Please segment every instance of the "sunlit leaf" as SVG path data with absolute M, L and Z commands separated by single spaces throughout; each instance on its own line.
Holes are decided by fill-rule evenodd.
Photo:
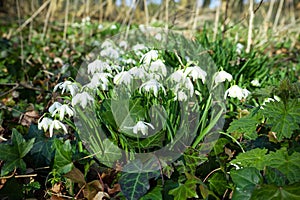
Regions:
M 299 128 L 300 116 L 300 105 L 298 101 L 294 100 L 295 101 L 289 100 L 286 105 L 281 101 L 279 102 L 271 102 L 265 105 L 263 111 L 262 110 L 263 113 L 268 119 L 267 123 L 271 125 L 272 126 L 271 130 L 276 133 L 276 136 L 278 140 L 282 140 L 284 138 L 290 138 L 292 135 L 294 130 L 298 129 Z
M 265 156 L 267 152 L 267 149 L 264 149 L 257 148 L 253 149 L 244 153 L 240 153 L 236 158 L 237 159 L 232 160 L 231 163 L 243 167 L 254 167 L 260 170 L 262 170 L 266 164 L 266 158 Z
M 198 181 L 194 179 L 189 179 L 191 180 L 187 180 L 184 184 L 178 184 L 180 185 L 176 188 L 169 191 L 169 194 L 174 196 L 174 200 L 179 200 L 191 198 L 198 198 L 198 197 L 197 193 L 196 188 Z

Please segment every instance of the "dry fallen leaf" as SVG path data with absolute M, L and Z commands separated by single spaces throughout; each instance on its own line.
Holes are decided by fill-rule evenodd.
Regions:
M 110 198 L 108 194 L 104 192 L 101 191 L 99 192 L 94 196 L 93 200 L 102 200 L 104 198 Z
M 32 111 L 28 111 L 24 114 L 20 116 L 19 123 L 24 126 L 28 126 L 28 128 L 31 124 L 32 123 L 37 123 L 38 120 L 40 116 L 39 115 L 37 111 L 33 110 Z

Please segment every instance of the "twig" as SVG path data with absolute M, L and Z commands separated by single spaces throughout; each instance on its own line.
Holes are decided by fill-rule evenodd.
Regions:
M 208 179 L 210 175 L 217 171 L 221 170 L 221 168 L 217 168 L 217 169 L 212 170 L 205 178 L 203 181 L 203 183 Z
M 23 37 L 22 32 L 20 32 L 20 36 L 21 48 L 21 64 L 23 67 L 24 63 L 24 48 Z M 17 14 L 18 15 L 19 27 L 21 24 L 21 18 L 20 9 L 19 0 L 16 0 Z
M 1 97 L 5 96 L 10 93 L 17 89 L 19 86 L 18 82 L 14 87 L 9 90 L 5 92 L 0 94 L 0 98 L 3 98 Z
M 273 26 L 273 32 L 275 32 L 277 27 L 278 23 L 281 13 L 283 6 L 284 0 L 280 0 L 279 6 L 277 10 L 277 12 Z
M 31 177 L 35 177 L 39 174 L 26 174 L 28 175 L 24 174 L 26 175 L 17 175 L 13 177 L 18 178 L 26 178 Z
M 249 9 L 249 16 L 250 14 L 249 24 L 248 33 L 247 46 L 245 51 L 247 52 L 245 53 L 249 53 L 251 48 L 252 42 L 252 33 L 253 25 L 254 13 L 253 9 L 254 5 L 254 0 L 250 0 Z
M 24 29 L 26 26 L 27 25 L 43 10 L 51 1 L 52 0 L 47 0 L 35 13 L 20 26 L 18 28 L 14 33 L 15 34 L 19 33 L 22 29 L 23 31 L 23 27 Z
M 66 0 L 66 4 L 65 17 L 64 27 L 63 40 L 66 40 L 67 35 L 68 21 L 69 7 L 69 0 Z

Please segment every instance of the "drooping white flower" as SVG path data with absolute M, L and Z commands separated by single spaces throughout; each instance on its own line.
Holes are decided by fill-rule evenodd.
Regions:
M 79 103 L 82 107 L 83 108 L 85 108 L 89 102 L 89 104 L 90 104 L 94 102 L 94 98 L 91 96 L 86 92 L 81 92 L 83 93 L 77 93 L 72 99 L 72 106 L 74 106 Z
M 114 45 L 112 41 L 108 40 L 106 40 L 102 43 L 101 48 L 105 49 L 110 47 L 114 47 L 112 46 Z
M 99 30 L 102 30 L 104 28 L 102 24 L 99 24 L 98 27 Z
M 111 77 L 112 79 L 112 75 L 108 73 L 95 73 L 92 78 L 90 82 L 90 83 L 87 84 L 83 87 L 87 87 L 93 89 L 98 88 L 100 86 L 102 90 L 107 90 L 108 88 L 108 84 L 109 82 L 108 77 Z
M 127 49 L 128 45 L 126 41 L 122 40 L 124 41 L 122 41 L 119 43 L 119 47 L 124 48 L 122 49 Z
M 113 25 L 111 25 L 110 29 L 113 30 L 117 29 L 117 27 L 114 23 Z
M 132 67 L 128 72 L 136 78 L 143 79 L 147 76 L 147 72 L 143 69 L 145 68 L 139 67 Z
M 215 84 L 222 83 L 220 82 L 225 82 L 227 80 L 230 82 L 232 79 L 233 78 L 232 75 L 223 70 L 218 72 L 215 74 Z
M 260 85 L 259 80 L 257 79 L 255 79 L 251 81 L 251 84 L 256 87 L 259 87 Z
M 49 108 L 48 110 L 50 114 L 54 114 L 52 113 L 58 108 L 62 106 L 62 104 L 58 102 L 54 102 Z
M 125 128 L 132 129 L 133 131 L 133 133 L 138 134 L 136 133 L 140 132 L 144 135 L 148 135 L 148 127 L 152 128 L 154 131 L 154 126 L 152 124 L 142 121 L 138 121 L 136 125 L 132 127 L 123 127 Z
M 55 110 L 54 111 L 52 114 L 52 117 L 54 117 L 56 113 L 59 113 L 59 117 L 60 115 L 59 119 L 62 121 L 64 118 L 65 114 L 66 114 L 70 117 L 74 115 L 74 111 L 72 107 L 71 107 L 66 104 L 62 105 Z
M 244 48 L 244 45 L 243 45 L 240 43 L 239 42 L 236 46 L 236 51 L 238 54 L 242 54 L 241 53 Z
M 138 51 L 145 50 L 148 48 L 143 44 L 137 44 L 132 47 L 133 51 Z
M 150 68 L 149 66 L 149 71 L 153 73 L 153 72 L 155 73 L 159 73 L 159 74 L 164 76 L 164 78 L 167 74 L 167 70 L 165 65 L 162 60 L 158 59 L 159 60 L 156 60 L 152 62 L 151 63 Z
M 100 53 L 101 56 L 110 58 L 114 59 L 118 59 L 119 57 L 119 52 L 115 49 L 111 47 L 106 47 L 108 48 L 103 49 Z
M 39 121 L 38 124 L 38 129 L 41 129 L 39 130 L 43 129 L 45 133 L 47 131 L 53 120 L 52 119 L 47 117 L 43 117 L 42 121 Z
M 78 86 L 76 85 L 77 84 L 70 81 L 67 80 L 67 81 L 62 82 L 58 84 L 55 86 L 53 91 L 55 92 L 58 88 L 61 89 L 62 89 L 62 94 L 66 91 L 71 93 L 72 96 L 74 96 L 78 90 Z
M 152 80 L 148 81 L 140 86 L 139 91 L 141 92 L 143 88 L 146 92 L 153 91 L 155 97 L 157 97 L 158 92 L 161 88 L 162 90 L 166 95 L 166 93 L 165 88 L 156 80 L 154 79 L 150 79 Z
M 186 77 L 183 70 L 181 69 L 179 70 L 178 70 L 174 72 L 170 75 L 170 80 L 173 81 L 178 82 L 176 83 L 184 82 L 186 78 Z
M 50 137 L 54 136 L 53 135 L 53 133 L 54 129 L 59 130 L 59 129 L 63 129 L 64 133 L 67 133 L 67 129 L 66 127 L 63 123 L 58 120 L 53 120 L 50 125 L 49 128 Z
M 207 73 L 198 66 L 194 66 L 192 67 L 187 67 L 184 72 L 186 76 L 188 76 L 192 77 L 193 81 L 195 81 L 197 79 L 201 79 L 204 84 L 207 74 Z
M 237 85 L 234 85 L 232 86 L 228 89 L 226 91 L 224 97 L 225 100 L 227 96 L 234 98 L 238 98 L 240 100 L 247 97 L 250 93 L 247 89 L 243 89 Z
M 186 101 L 188 97 L 184 91 L 181 90 L 177 92 L 175 98 L 175 100 L 182 101 Z
M 126 85 L 130 84 L 133 77 L 132 76 L 128 71 L 124 71 L 119 73 L 114 77 L 113 83 L 114 81 L 114 84 L 119 85 L 124 83 Z
M 140 61 L 140 63 L 143 63 L 148 66 L 150 65 L 151 61 L 156 60 L 158 57 L 158 51 L 156 50 L 152 50 L 143 55 Z
M 111 69 L 110 65 L 106 62 L 100 60 L 96 60 L 92 62 L 93 63 L 88 64 L 88 73 L 93 75 L 94 73 L 107 71 L 111 71 Z

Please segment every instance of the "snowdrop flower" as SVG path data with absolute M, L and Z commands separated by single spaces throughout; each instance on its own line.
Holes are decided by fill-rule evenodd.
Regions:
M 178 70 L 174 72 L 170 75 L 170 80 L 174 81 L 178 83 L 183 82 L 186 78 L 186 77 L 182 69 L 180 70 Z
M 41 129 L 39 130 L 43 129 L 44 131 L 45 132 L 46 132 L 51 124 L 52 124 L 53 120 L 51 118 L 45 117 L 41 120 L 43 121 L 39 121 L 38 124 L 38 129 Z
M 278 103 L 280 100 L 280 98 L 279 97 L 275 95 L 274 98 L 268 98 L 264 99 L 264 100 L 261 106 L 260 107 L 261 109 L 265 109 L 262 107 L 265 106 L 267 102 L 268 103 L 277 101 Z
M 110 28 L 112 30 L 118 29 L 117 28 L 117 27 L 114 23 Z
M 205 80 L 205 79 L 207 75 L 207 73 L 198 66 L 193 66 L 195 67 L 187 67 L 184 72 L 186 75 L 187 76 L 193 77 L 192 78 L 194 82 L 197 79 L 201 79 L 204 84 Z
M 167 74 L 167 70 L 165 64 L 161 61 L 163 60 L 158 59 L 158 60 L 152 62 L 149 68 L 149 71 L 153 72 L 157 72 L 165 77 Z
M 115 49 L 111 47 L 110 47 L 103 49 L 100 53 L 100 55 L 104 57 L 108 57 L 114 59 L 120 58 L 119 57 L 119 52 Z
M 157 59 L 158 57 L 158 51 L 156 50 L 152 50 L 143 55 L 140 61 L 140 63 L 143 63 L 149 66 L 151 62 L 152 61 Z
M 54 102 L 49 108 L 48 110 L 50 114 L 54 114 L 52 113 L 58 108 L 62 106 L 62 104 L 58 102 Z
M 99 24 L 98 27 L 99 30 L 103 29 L 103 25 L 101 24 Z
M 113 47 L 113 42 L 109 40 L 106 40 L 102 43 L 101 48 L 103 48 L 104 49 L 109 47 Z
M 142 121 L 138 121 L 136 125 L 132 127 L 123 127 L 125 128 L 132 129 L 133 131 L 133 133 L 138 134 L 136 133 L 140 132 L 144 135 L 148 135 L 148 127 L 152 128 L 154 131 L 154 126 L 152 124 Z
M 260 85 L 259 80 L 255 79 L 251 81 L 251 84 L 256 87 L 259 87 Z
M 53 91 L 55 92 L 58 88 L 61 89 L 62 89 L 62 94 L 66 91 L 71 93 L 71 94 L 73 97 L 78 90 L 78 86 L 76 85 L 77 84 L 70 81 L 67 80 L 67 81 L 62 82 L 58 84 L 55 86 Z
M 132 76 L 129 72 L 125 71 L 118 73 L 114 78 L 113 82 L 115 83 L 113 84 L 119 85 L 123 83 L 127 85 L 130 84 L 133 77 Z
M 232 79 L 233 78 L 232 75 L 223 70 L 221 71 L 220 71 L 215 74 L 215 78 L 214 81 L 215 79 L 215 84 L 222 83 L 220 82 L 225 82 L 227 80 L 230 82 Z
M 241 53 L 244 48 L 244 45 L 240 44 L 242 43 L 237 43 L 236 47 L 236 51 L 238 54 L 242 54 Z
M 238 98 L 240 101 L 242 98 L 246 98 L 250 93 L 247 89 L 243 89 L 237 85 L 234 85 L 232 86 L 228 89 L 226 91 L 224 97 L 225 100 L 227 96 L 234 98 Z
M 126 41 L 121 41 L 119 44 L 120 47 L 124 49 L 127 49 L 128 45 Z
M 111 71 L 111 68 L 108 63 L 100 60 L 96 60 L 92 62 L 93 63 L 88 64 L 88 72 L 89 74 L 93 74 L 97 72 L 104 72 L 106 70 Z
M 53 120 L 50 125 L 49 128 L 50 137 L 54 136 L 53 135 L 53 131 L 54 129 L 58 130 L 62 128 L 65 134 L 66 132 L 67 134 L 67 129 L 65 125 L 61 122 L 58 120 Z
M 147 72 L 143 69 L 145 68 L 139 67 L 132 67 L 128 72 L 135 77 L 140 79 L 144 79 L 147 75 Z
M 134 59 L 130 58 L 122 60 L 127 64 L 131 64 L 135 65 L 136 63 L 136 61 Z
M 70 117 L 74 115 L 74 111 L 73 108 L 69 107 L 69 106 L 65 104 L 63 105 L 62 105 L 55 110 L 52 114 L 52 117 L 54 117 L 56 113 L 59 113 L 60 115 L 59 119 L 62 121 L 64 118 L 65 114 L 66 114 Z
M 148 48 L 143 44 L 137 44 L 132 47 L 133 51 L 138 51 L 145 50 Z
M 108 88 L 108 84 L 109 82 L 108 77 L 111 77 L 112 79 L 112 75 L 108 73 L 95 73 L 90 81 L 91 82 L 84 86 L 92 89 L 98 88 L 97 87 L 101 86 L 102 91 L 103 90 L 107 90 Z
M 175 100 L 182 101 L 186 101 L 188 97 L 184 91 L 180 90 L 181 91 L 178 91 L 175 97 Z
M 88 16 L 84 18 L 82 18 L 82 23 L 85 24 L 90 22 L 90 17 Z
M 156 81 L 158 80 L 153 79 L 149 81 L 148 81 L 140 86 L 139 91 L 141 92 L 143 88 L 146 92 L 149 92 L 151 89 L 154 93 L 154 96 L 157 97 L 158 92 L 160 88 L 162 89 L 165 94 L 166 94 L 166 92 L 163 86 L 158 82 Z
M 86 92 L 81 92 L 83 93 L 79 93 L 75 95 L 72 99 L 72 106 L 74 106 L 79 103 L 81 103 L 79 104 L 83 107 L 81 108 L 85 108 L 86 107 L 88 103 L 93 103 L 94 101 L 93 97 L 91 96 Z
M 171 80 L 176 82 L 175 88 L 173 90 L 176 95 L 182 88 L 185 88 L 189 90 L 190 92 L 190 96 L 193 96 L 194 91 L 194 87 L 192 82 L 191 82 L 190 78 L 186 77 L 186 75 L 182 69 L 180 70 L 178 70 L 171 74 L 170 79 Z
M 161 41 L 162 39 L 162 35 L 159 33 L 158 32 L 155 36 L 155 39 Z

